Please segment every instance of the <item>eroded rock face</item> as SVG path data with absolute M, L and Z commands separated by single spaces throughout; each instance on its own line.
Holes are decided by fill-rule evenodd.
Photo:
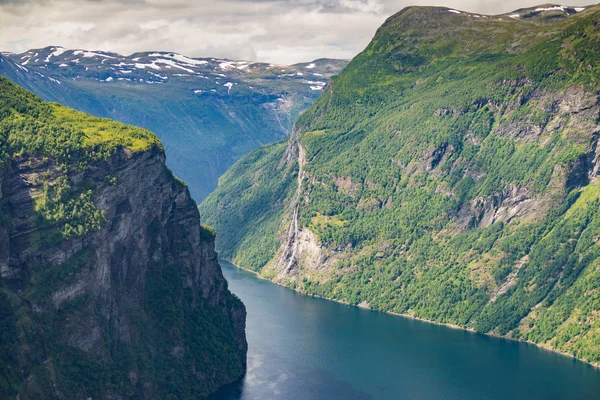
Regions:
M 243 304 L 229 292 L 214 251 L 214 238 L 201 227 L 197 209 L 186 187 L 175 179 L 166 167 L 163 150 L 153 148 L 149 151 L 134 153 L 122 149 L 105 161 L 89 166 L 85 172 L 68 176 L 73 188 L 94 187 L 94 203 L 104 214 L 106 220 L 101 229 L 76 238 L 67 239 L 51 236 L 52 227 L 40 223 L 35 211 L 35 198 L 44 183 L 39 177 L 60 174 L 51 162 L 37 164 L 28 160 L 16 160 L 2 180 L 2 208 L 6 223 L 0 228 L 0 274 L 11 291 L 16 313 L 29 322 L 23 326 L 18 348 L 21 398 L 35 397 L 35 393 L 46 393 L 51 384 L 57 398 L 164 398 L 168 396 L 202 398 L 220 386 L 240 378 L 245 369 L 247 345 L 245 338 L 245 310 Z
M 469 229 L 477 227 L 486 227 L 496 222 L 509 222 L 518 217 L 530 217 L 534 218 L 543 216 L 547 210 L 549 200 L 541 196 L 532 195 L 528 189 L 520 186 L 513 186 L 502 191 L 493 196 L 476 198 L 463 205 L 458 213 L 456 222 L 461 229 Z

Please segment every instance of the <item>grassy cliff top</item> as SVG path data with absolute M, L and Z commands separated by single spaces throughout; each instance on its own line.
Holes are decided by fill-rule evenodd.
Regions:
M 43 180 L 43 185 L 32 191 L 31 195 L 35 202 L 35 213 L 32 223 L 49 227 L 53 233 L 44 245 L 55 245 L 63 238 L 79 236 L 101 228 L 105 220 L 104 213 L 94 204 L 94 183 L 90 182 L 79 186 L 69 179 L 70 172 L 83 173 L 92 162 L 108 159 L 119 147 L 135 152 L 147 151 L 154 146 L 162 149 L 162 145 L 154 134 L 147 130 L 104 119 L 91 116 L 54 103 L 48 103 L 4 78 L 0 77 L 0 167 L 6 166 L 12 160 L 20 162 L 26 161 L 40 170 L 40 176 Z M 117 179 L 108 175 L 106 179 Z M 59 174 L 53 174 L 49 172 L 54 170 Z
M 0 136 L 2 143 L 2 154 L 4 158 L 11 154 L 18 156 L 22 155 L 55 157 L 59 163 L 67 162 L 75 152 L 85 150 L 87 155 L 93 158 L 101 157 L 111 153 L 120 145 L 134 152 L 147 150 L 154 145 L 162 147 L 157 137 L 150 131 L 116 122 L 111 120 L 91 116 L 54 103 L 48 103 L 0 76 Z

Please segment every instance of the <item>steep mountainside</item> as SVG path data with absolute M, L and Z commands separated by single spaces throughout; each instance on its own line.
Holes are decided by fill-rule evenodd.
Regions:
M 155 131 L 165 146 L 170 168 L 190 185 L 190 190 L 195 200 L 200 201 L 216 187 L 218 177 L 239 158 L 262 145 L 287 138 L 298 115 L 317 99 L 330 76 L 338 73 L 348 63 L 340 60 L 319 59 L 314 62 L 285 66 L 226 60 L 189 58 L 179 54 L 162 52 L 138 53 L 128 56 L 111 53 L 64 49 L 60 47 L 49 47 L 20 54 L 0 54 L 0 74 L 44 98 L 97 116 L 110 118 Z
M 342 301 L 531 341 L 600 364 L 600 195 L 598 138 L 600 134 L 600 7 L 576 8 L 546 5 L 499 16 L 487 16 L 434 7 L 409 7 L 385 21 L 368 47 L 326 86 L 324 95 L 299 119 L 289 142 L 265 147 L 240 160 L 222 177 L 219 187 L 200 207 L 202 217 L 218 231 L 217 247 L 223 256 L 278 282 L 309 293 Z
M 197 209 L 186 187 L 166 169 L 164 152 L 157 138 L 149 131 L 90 116 L 56 104 L 50 104 L 0 77 L 0 398 L 51 398 L 55 399 L 202 398 L 220 386 L 239 378 L 244 372 L 246 359 L 245 312 L 243 304 L 229 292 L 216 259 L 213 231 L 201 227 Z

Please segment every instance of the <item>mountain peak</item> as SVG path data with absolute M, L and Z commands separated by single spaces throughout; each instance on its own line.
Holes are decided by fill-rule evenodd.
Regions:
M 396 14 L 392 16 L 384 23 L 380 29 L 399 24 L 408 29 L 413 28 L 423 30 L 431 30 L 441 26 L 448 27 L 448 26 L 464 24 L 465 21 L 479 22 L 494 21 L 498 22 L 519 21 L 524 21 L 536 23 L 550 23 L 561 20 L 577 14 L 594 6 L 568 6 L 553 4 L 544 4 L 528 8 L 523 8 L 507 13 L 495 15 L 489 15 L 465 11 L 446 7 L 432 6 L 410 6 L 403 9 Z

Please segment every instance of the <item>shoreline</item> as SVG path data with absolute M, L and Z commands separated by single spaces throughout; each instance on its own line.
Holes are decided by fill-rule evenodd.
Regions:
M 453 329 L 465 331 L 475 334 L 484 335 L 491 338 L 500 339 L 529 344 L 537 347 L 537 348 L 570 358 L 588 365 L 600 371 L 600 363 L 594 363 L 576 357 L 572 355 L 532 341 L 504 336 L 496 334 L 479 332 L 471 328 L 464 327 L 454 324 L 448 323 L 444 323 L 406 314 L 402 314 L 388 311 L 379 310 L 359 305 L 354 305 L 343 301 L 306 293 L 263 277 L 258 272 L 244 268 L 227 259 L 220 259 L 234 266 L 236 268 L 251 273 L 260 279 L 309 297 L 317 298 L 345 305 L 350 307 L 354 307 L 375 312 L 383 313 L 398 317 L 409 319 L 431 324 L 442 326 Z

